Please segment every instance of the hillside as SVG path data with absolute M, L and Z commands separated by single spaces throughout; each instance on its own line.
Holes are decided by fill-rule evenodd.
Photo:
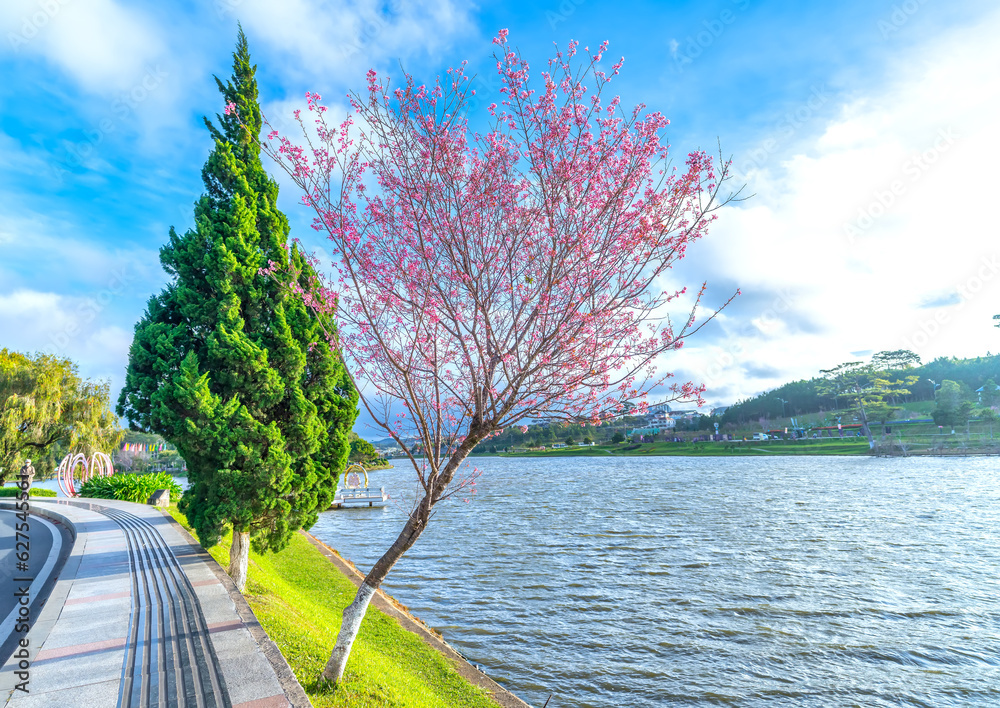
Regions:
M 817 385 L 822 379 L 817 377 L 812 379 L 795 381 L 730 406 L 721 417 L 721 422 L 742 425 L 764 418 L 768 419 L 789 416 L 800 416 L 834 410 L 839 407 L 833 397 L 825 397 L 817 393 Z M 939 383 L 947 379 L 966 385 L 973 392 L 991 378 L 1000 382 L 1000 354 L 981 357 L 964 359 L 941 357 L 929 363 L 907 370 L 906 374 L 919 376 L 919 381 L 911 388 L 911 394 L 898 402 L 907 404 L 906 409 L 929 413 L 933 405 L 935 387 L 932 381 Z M 785 400 L 784 411 L 781 399 Z

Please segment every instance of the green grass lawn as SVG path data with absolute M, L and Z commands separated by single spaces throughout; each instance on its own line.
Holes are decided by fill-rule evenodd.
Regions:
M 369 608 L 347 665 L 344 679 L 335 691 L 324 691 L 318 688 L 317 680 L 333 648 L 340 625 L 342 611 L 353 599 L 356 589 L 348 579 L 300 534 L 295 534 L 288 548 L 281 552 L 261 555 L 251 551 L 247 585 L 244 594 L 264 629 L 280 649 L 316 708 L 337 707 L 496 708 L 497 704 L 485 692 L 462 679 L 447 660 L 374 606 Z M 221 543 L 208 551 L 224 568 L 228 566 L 231 537 L 227 536 Z M 186 518 L 171 504 L 170 513 L 187 529 Z
M 661 442 L 634 444 L 583 446 L 519 453 L 503 453 L 504 457 L 556 457 L 579 456 L 616 457 L 643 456 L 751 456 L 763 457 L 781 455 L 871 455 L 866 438 L 851 437 L 826 438 L 791 441 L 737 441 L 685 443 Z M 895 426 L 891 439 L 882 440 L 882 428 L 873 426 L 877 442 L 888 445 L 904 441 L 910 454 L 940 451 L 960 451 L 972 454 L 996 454 L 1000 449 L 1000 423 L 995 432 L 977 423 L 968 439 L 963 428 L 952 435 L 947 431 L 943 433 L 934 425 Z
M 57 497 L 57 491 L 41 488 L 37 488 L 31 487 L 29 493 L 29 497 Z M 20 487 L 12 486 L 0 487 L 0 497 L 16 497 L 20 495 L 21 491 Z
M 845 439 L 786 441 L 705 442 L 691 443 L 658 442 L 641 444 L 601 445 L 590 447 L 575 447 L 552 450 L 511 454 L 518 457 L 591 456 L 609 457 L 628 456 L 730 456 L 738 455 L 759 456 L 788 455 L 853 455 L 868 454 L 869 448 L 867 441 L 862 438 Z

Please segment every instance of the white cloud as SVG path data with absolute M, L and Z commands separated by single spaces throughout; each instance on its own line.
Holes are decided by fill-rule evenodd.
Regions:
M 787 287 L 792 303 L 766 333 L 745 328 L 774 310 L 767 296 L 734 305 L 730 318 L 719 322 L 722 342 L 693 343 L 669 362 L 671 368 L 692 372 L 715 390 L 739 398 L 853 358 L 850 351 L 911 348 L 926 360 L 943 355 L 969 356 L 1000 350 L 1000 335 L 991 318 L 1000 308 L 1000 239 L 988 209 L 995 199 L 995 166 L 1000 160 L 1000 139 L 993 125 L 1000 109 L 1000 49 L 993 40 L 1000 29 L 1000 12 L 969 28 L 963 28 L 901 56 L 888 67 L 884 90 L 843 100 L 835 116 L 817 135 L 787 129 L 785 146 L 767 136 L 737 161 L 756 196 L 743 206 L 725 208 L 709 237 L 692 251 L 693 272 L 711 272 L 710 280 L 737 283 L 748 297 Z M 822 322 L 822 331 L 802 332 L 786 323 L 811 320 Z M 770 379 L 747 372 L 770 370 L 779 372 Z
M 0 210 L 0 347 L 25 352 L 44 352 L 69 358 L 78 363 L 83 377 L 111 380 L 113 396 L 123 384 L 132 326 L 143 310 L 148 292 L 164 279 L 155 250 L 126 245 L 113 249 L 88 239 L 79 225 L 55 216 Z
M 105 94 L 115 91 L 132 89 L 163 53 L 164 44 L 150 22 L 138 12 L 110 0 L 6 0 L 0 16 L 0 31 L 5 36 L 4 51 L 18 54 L 39 53 L 72 77 L 88 91 Z
M 55 214 L 43 215 L 8 203 L 0 212 L 0 267 L 9 268 L 20 275 L 0 279 L 0 294 L 19 288 L 35 289 L 39 283 L 58 284 L 58 289 L 65 294 L 88 294 L 94 296 L 106 291 L 119 294 L 144 288 L 163 279 L 156 250 L 128 244 L 113 248 L 91 238 L 82 225 Z
M 131 333 L 120 327 L 102 323 L 107 317 L 105 301 L 99 297 L 69 297 L 50 292 L 22 289 L 6 294 L 0 294 L 0 347 L 30 353 L 38 351 L 70 359 L 79 364 L 81 374 L 88 379 L 111 379 L 114 392 L 124 383 L 124 368 L 132 338 Z
M 432 55 L 448 47 L 454 38 L 476 31 L 470 14 L 476 9 L 472 3 L 437 0 L 392 1 L 387 4 L 368 0 L 317 3 L 309 0 L 285 0 L 278 11 L 269 0 L 230 0 L 234 11 L 253 40 L 261 40 L 297 59 L 289 70 L 312 79 L 323 76 L 329 84 L 341 85 L 348 76 L 353 85 L 369 67 L 390 59 L 404 59 L 418 52 Z

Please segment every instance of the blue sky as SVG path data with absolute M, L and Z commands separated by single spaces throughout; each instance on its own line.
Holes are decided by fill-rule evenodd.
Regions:
M 708 303 L 721 303 L 738 286 L 744 293 L 718 320 L 662 365 L 683 378 L 706 382 L 710 404 L 723 404 L 871 351 L 911 347 L 926 359 L 942 355 L 970 356 L 1000 350 L 1000 332 L 989 318 L 1000 309 L 998 229 L 990 218 L 1000 146 L 995 129 L 1000 108 L 1000 13 L 993 2 L 925 0 L 820 3 L 723 0 L 716 2 L 599 2 L 592 0 L 507 3 L 391 0 L 387 3 L 286 0 L 279 9 L 265 0 L 141 3 L 122 0 L 4 0 L 0 16 L 0 347 L 54 351 L 78 360 L 84 373 L 121 386 L 133 325 L 165 280 L 157 258 L 170 226 L 188 229 L 210 140 L 200 120 L 222 108 L 212 75 L 228 76 L 238 20 L 242 22 L 256 63 L 265 113 L 281 122 L 311 89 L 331 101 L 363 85 L 367 68 L 398 74 L 400 65 L 426 80 L 467 58 L 485 90 L 494 85 L 490 38 L 501 27 L 537 68 L 556 43 L 610 41 L 609 56 L 627 58 L 617 88 L 627 105 L 643 102 L 672 119 L 669 137 L 676 155 L 721 144 L 754 199 L 724 210 L 709 237 L 694 249 L 669 284 L 709 281 Z M 312 239 L 307 213 L 284 180 L 281 203 L 300 238 Z

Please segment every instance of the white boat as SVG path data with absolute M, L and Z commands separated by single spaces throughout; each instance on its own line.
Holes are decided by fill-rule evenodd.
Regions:
M 329 509 L 384 507 L 389 498 L 383 486 L 377 491 L 368 487 L 367 473 L 363 466 L 355 464 L 348 467 L 344 475 L 344 487 L 337 489 Z M 361 474 L 364 478 L 364 483 L 362 487 Z

